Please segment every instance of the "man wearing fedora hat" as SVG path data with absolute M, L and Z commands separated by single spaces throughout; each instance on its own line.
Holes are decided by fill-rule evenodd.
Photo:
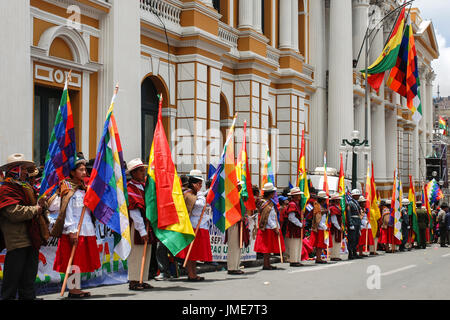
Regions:
M 333 246 L 330 253 L 331 261 L 341 261 L 340 255 L 342 236 L 342 213 L 340 205 L 341 196 L 337 192 L 332 195 L 331 194 L 330 203 L 331 229 L 330 231 L 333 242 Z
M 41 244 L 41 237 L 35 239 L 33 231 L 33 221 L 46 211 L 47 204 L 44 198 L 38 200 L 34 189 L 25 181 L 29 173 L 34 171 L 35 167 L 34 163 L 25 159 L 24 154 L 14 154 L 8 157 L 6 164 L 0 167 L 0 171 L 6 172 L 5 176 L 5 180 L 0 187 L 0 228 L 4 242 L 1 247 L 6 247 L 7 251 L 4 264 L 3 277 L 1 292 L 2 299 L 16 299 L 16 295 L 18 294 L 19 299 L 28 300 L 36 299 L 35 289 L 34 285 L 38 269 L 39 248 Z
M 387 201 L 382 201 L 380 206 L 381 216 L 381 221 L 382 221 L 381 225 L 380 238 L 379 243 L 383 245 L 386 253 L 390 252 L 389 248 L 390 246 L 388 228 L 390 217 L 390 204 L 391 200 L 385 200 Z
M 325 232 L 329 229 L 326 221 L 327 221 L 328 210 L 326 207 L 326 200 L 328 197 L 325 191 L 320 191 L 316 194 L 318 199 L 314 207 L 313 212 L 312 229 L 310 240 L 312 246 L 316 248 L 316 263 L 325 264 L 328 262 L 323 260 L 321 256 L 323 249 L 332 248 L 333 246 L 332 240 L 330 236 L 325 240 Z M 328 246 L 326 242 L 326 241 L 328 241 Z
M 132 240 L 132 245 L 130 253 L 128 257 L 128 269 L 129 289 L 135 291 L 140 291 L 150 289 L 153 287 L 146 282 L 140 283 L 140 277 L 142 258 L 144 254 L 145 243 L 147 243 L 144 266 L 143 280 L 147 282 L 148 278 L 152 247 L 155 237 L 150 238 L 151 232 L 151 228 L 150 223 L 146 216 L 145 195 L 145 185 L 147 173 L 146 166 L 139 157 L 128 162 L 126 173 L 130 175 L 131 179 L 127 183 L 127 188 L 129 204 L 130 230 L 130 236 Z
M 177 257 L 184 259 L 189 259 L 186 263 L 186 269 L 188 276 L 188 281 L 195 282 L 203 281 L 206 279 L 197 275 L 196 264 L 197 266 L 197 261 L 208 262 L 212 262 L 212 252 L 209 232 L 210 220 L 209 210 L 207 211 L 208 206 L 205 193 L 201 191 L 203 186 L 204 179 L 201 171 L 193 168 L 188 175 L 189 180 L 187 189 L 184 192 L 184 198 L 192 226 L 194 229 L 198 228 L 194 241 L 184 249 L 178 253 Z M 187 256 L 190 246 L 192 246 L 189 257 Z
M 303 214 L 300 208 L 300 204 L 301 196 L 304 193 L 297 187 L 293 187 L 288 194 L 291 198 L 291 200 L 288 205 L 286 212 L 288 216 L 286 235 L 286 247 L 288 247 L 290 267 L 298 267 L 302 266 L 301 261 L 301 252 L 302 242 Z
M 362 212 L 361 221 L 361 233 L 359 239 L 358 246 L 359 256 L 364 258 L 369 256 L 368 255 L 363 254 L 364 249 L 366 245 L 366 239 L 367 241 L 367 247 L 371 246 L 373 247 L 374 246 L 374 242 L 373 235 L 371 229 L 371 225 L 368 219 L 367 213 L 369 209 L 367 208 L 366 207 L 367 199 L 363 196 L 361 195 L 358 201 L 361 207 Z M 368 248 L 365 249 L 369 252 Z
M 284 240 L 281 236 L 281 232 L 279 222 L 277 217 L 278 215 L 278 209 L 276 204 L 273 199 L 276 193 L 277 188 L 271 183 L 266 183 L 262 189 L 264 193 L 263 198 L 264 199 L 261 205 L 258 209 L 259 213 L 259 221 L 257 234 L 254 247 L 254 251 L 258 253 L 262 253 L 264 258 L 263 265 L 263 270 L 276 270 L 275 266 L 270 265 L 270 254 L 274 253 L 282 255 L 285 250 Z

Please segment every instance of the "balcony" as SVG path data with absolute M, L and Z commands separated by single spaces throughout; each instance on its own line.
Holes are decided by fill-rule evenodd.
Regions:
M 182 3 L 177 0 L 140 0 L 141 15 L 141 19 L 149 23 L 162 27 L 161 21 L 165 24 L 166 29 L 180 34 L 181 28 L 180 23 L 180 19 Z

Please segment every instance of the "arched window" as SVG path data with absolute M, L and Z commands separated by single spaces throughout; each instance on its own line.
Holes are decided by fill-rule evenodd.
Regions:
M 148 162 L 148 160 L 153 140 L 154 131 L 156 126 L 158 114 L 158 106 L 159 102 L 157 94 L 157 90 L 151 78 L 147 77 L 143 82 L 141 86 L 141 146 L 142 158 L 144 162 Z

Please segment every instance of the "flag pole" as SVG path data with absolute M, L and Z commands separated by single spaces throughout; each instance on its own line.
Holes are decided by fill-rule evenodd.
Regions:
M 148 245 L 148 240 L 145 240 L 144 247 L 144 249 L 141 262 L 140 279 L 139 283 L 141 284 L 143 283 L 143 279 L 144 269 L 146 257 L 146 253 Z M 149 225 L 150 224 L 146 223 L 147 238 L 149 235 Z
M 244 248 L 243 247 L 243 222 L 241 219 L 240 224 L 240 249 Z
M 65 276 L 61 290 L 60 294 L 61 294 L 62 297 L 64 294 L 65 288 L 67 284 L 68 277 L 70 270 L 71 270 L 74 257 L 78 242 L 72 246 L 72 249 L 68 264 L 66 270 Z M 78 240 L 81 228 L 85 213 L 86 209 L 86 207 L 84 206 L 81 213 L 80 219 L 78 225 L 76 236 L 77 241 Z
M 203 216 L 207 205 L 205 203 L 205 206 L 204 206 L 201 214 L 197 225 L 195 230 L 194 239 L 190 244 L 189 247 L 187 254 L 185 258 L 185 260 L 183 264 L 183 268 L 185 268 L 189 257 L 192 249 L 192 247 L 198 232 L 202 219 Z

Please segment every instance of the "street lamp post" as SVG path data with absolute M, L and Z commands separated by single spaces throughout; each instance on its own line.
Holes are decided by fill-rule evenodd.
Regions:
M 353 153 L 352 162 L 352 189 L 356 189 L 357 177 L 357 155 L 361 149 L 361 147 L 365 147 L 365 151 L 369 148 L 368 140 L 366 139 L 362 141 L 360 140 L 359 135 L 359 131 L 353 131 L 352 134 L 352 139 L 350 142 L 347 138 L 342 140 L 341 149 L 343 150 L 347 150 L 347 146 L 351 147 L 352 155 Z

